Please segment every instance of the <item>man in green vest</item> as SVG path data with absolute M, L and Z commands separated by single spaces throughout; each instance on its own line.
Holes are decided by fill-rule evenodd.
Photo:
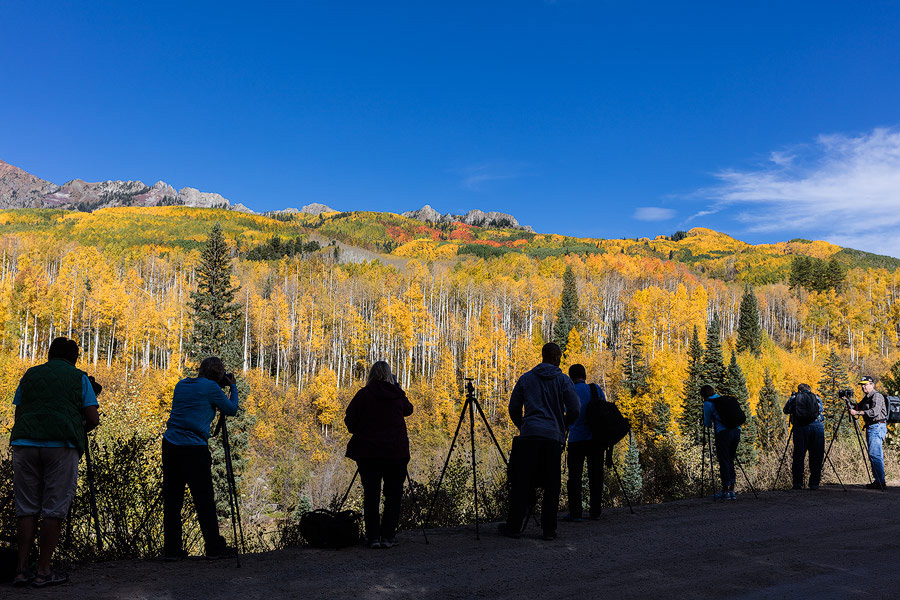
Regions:
M 75 367 L 79 352 L 77 342 L 60 336 L 51 342 L 46 363 L 30 368 L 22 378 L 14 395 L 15 419 L 10 438 L 14 473 L 14 492 L 17 524 L 18 565 L 14 585 L 41 587 L 63 583 L 68 580 L 65 574 L 51 570 L 50 562 L 60 537 L 61 527 L 75 494 L 78 464 L 86 442 L 85 433 L 99 424 L 98 403 L 91 382 L 86 374 Z M 42 517 L 39 545 L 40 550 L 36 573 L 29 573 L 27 562 L 39 517 Z

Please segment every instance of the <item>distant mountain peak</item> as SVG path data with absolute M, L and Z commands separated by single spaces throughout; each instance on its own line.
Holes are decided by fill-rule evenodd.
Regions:
M 456 221 L 480 227 L 488 227 L 520 229 L 534 233 L 533 227 L 520 225 L 517 219 L 509 214 L 492 211 L 486 212 L 479 209 L 471 209 L 464 215 L 455 215 L 450 213 L 442 214 L 427 204 L 420 209 L 401 213 L 405 217 L 422 221 L 429 221 L 435 223 L 447 223 Z

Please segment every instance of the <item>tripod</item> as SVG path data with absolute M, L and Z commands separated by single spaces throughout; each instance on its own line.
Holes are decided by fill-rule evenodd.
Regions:
M 714 487 L 714 472 L 712 454 L 713 441 L 709 431 L 710 428 L 705 428 L 705 436 L 708 441 L 709 456 L 710 462 L 711 486 Z M 759 499 L 758 495 L 749 478 L 737 454 L 735 454 L 735 463 L 742 473 L 749 488 L 756 499 Z M 701 476 L 701 494 L 703 491 L 702 474 Z M 713 428 L 717 421 L 714 417 L 713 422 Z M 718 453 L 716 450 L 716 454 L 718 458 Z
M 221 414 L 214 433 L 214 436 L 220 429 L 222 434 L 222 443 L 225 456 L 226 474 L 229 491 L 229 502 L 231 513 L 231 517 L 235 548 L 236 566 L 240 569 L 240 552 L 246 550 L 244 541 L 244 537 L 242 523 L 240 516 L 239 497 L 237 492 L 236 483 L 233 467 L 226 418 L 225 414 Z M 240 531 L 240 537 L 237 536 Z
M 864 439 L 857 420 L 849 413 L 851 405 L 846 396 L 840 396 L 844 400 L 846 405 L 845 409 L 841 411 L 841 415 L 835 426 L 825 454 L 826 459 L 830 460 L 830 453 L 833 445 L 845 416 L 853 423 L 859 449 L 861 453 L 864 465 L 869 479 L 874 479 L 872 472 L 870 469 L 868 457 L 868 446 Z M 884 487 L 879 480 L 879 485 L 882 491 L 886 491 Z
M 89 520 L 92 521 L 96 540 L 98 553 L 103 553 L 103 542 L 100 525 L 94 476 L 88 436 L 85 431 L 84 441 L 86 468 L 86 476 L 88 483 L 90 517 Z M 66 521 L 66 526 L 65 547 L 70 549 L 72 542 L 72 511 L 74 501 L 70 504 Z
M 412 491 L 414 488 L 413 482 L 408 472 L 407 471 L 406 478 L 409 485 L 410 495 L 415 505 L 417 514 L 421 521 L 421 509 L 416 495 Z M 343 507 L 348 497 L 357 477 L 359 474 L 359 468 L 357 467 L 349 485 L 338 506 L 337 511 L 340 511 Z M 421 528 L 426 544 L 429 544 L 424 522 L 422 522 Z
M 458 423 L 432 498 L 423 528 L 430 522 L 438 494 L 463 422 L 468 413 L 469 419 L 469 428 L 471 447 L 471 457 L 473 484 L 473 495 L 475 514 L 476 539 L 480 540 L 479 523 L 477 479 L 475 444 L 475 412 L 476 408 L 492 440 L 505 464 L 509 465 L 508 460 L 503 452 L 477 399 L 473 383 L 473 378 L 466 378 L 466 398 L 461 411 Z
M 628 496 L 627 491 L 621 479 L 618 469 L 613 460 L 613 446 L 609 446 L 605 451 L 605 463 L 607 467 L 612 467 L 620 489 L 628 505 L 631 514 L 635 514 L 633 508 L 632 504 Z
M 783 453 L 779 462 L 779 466 L 772 484 L 772 491 L 776 490 L 777 483 L 782 469 L 784 465 L 788 447 L 791 443 L 793 430 L 794 428 L 792 423 L 789 430 Z M 842 481 L 833 463 L 828 455 L 826 454 L 823 460 L 823 466 L 826 459 L 831 466 L 831 467 L 837 479 L 843 490 L 846 492 L 847 490 Z

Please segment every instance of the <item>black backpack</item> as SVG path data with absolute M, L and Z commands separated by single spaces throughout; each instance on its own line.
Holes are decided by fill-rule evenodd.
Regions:
M 817 397 L 810 392 L 804 391 L 799 391 L 794 396 L 792 415 L 792 422 L 794 426 L 805 426 L 815 421 L 819 415 L 819 402 Z
M 896 423 L 900 422 L 900 397 L 896 396 L 890 396 L 884 395 L 887 412 L 887 423 Z
M 610 448 L 623 439 L 631 431 L 630 422 L 621 413 L 616 405 L 601 398 L 599 388 L 596 384 L 590 384 L 591 395 L 592 399 L 587 405 L 585 418 L 592 435 L 593 441 L 602 448 Z
M 299 524 L 301 534 L 308 544 L 314 547 L 325 548 L 339 548 L 360 543 L 360 524 L 361 516 L 358 512 L 350 510 L 338 511 L 333 511 L 325 509 L 319 509 L 302 514 Z
M 729 395 L 725 395 L 707 399 L 714 405 L 719 416 L 719 420 L 726 428 L 731 429 L 742 426 L 746 421 L 746 416 L 737 398 Z

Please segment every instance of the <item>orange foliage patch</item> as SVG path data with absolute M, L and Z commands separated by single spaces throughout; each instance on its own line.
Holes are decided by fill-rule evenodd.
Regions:
M 426 225 L 422 225 L 414 229 L 415 234 L 419 235 L 423 234 L 429 236 L 430 239 L 435 241 L 440 240 L 441 236 L 441 232 L 437 229 L 430 227 Z
M 473 241 L 475 236 L 472 231 L 472 227 L 460 222 L 453 222 L 453 225 L 456 227 L 449 236 L 451 240 Z
M 387 234 L 396 241 L 402 244 L 410 241 L 414 238 L 410 233 L 401 228 L 396 226 L 388 225 L 386 228 Z

